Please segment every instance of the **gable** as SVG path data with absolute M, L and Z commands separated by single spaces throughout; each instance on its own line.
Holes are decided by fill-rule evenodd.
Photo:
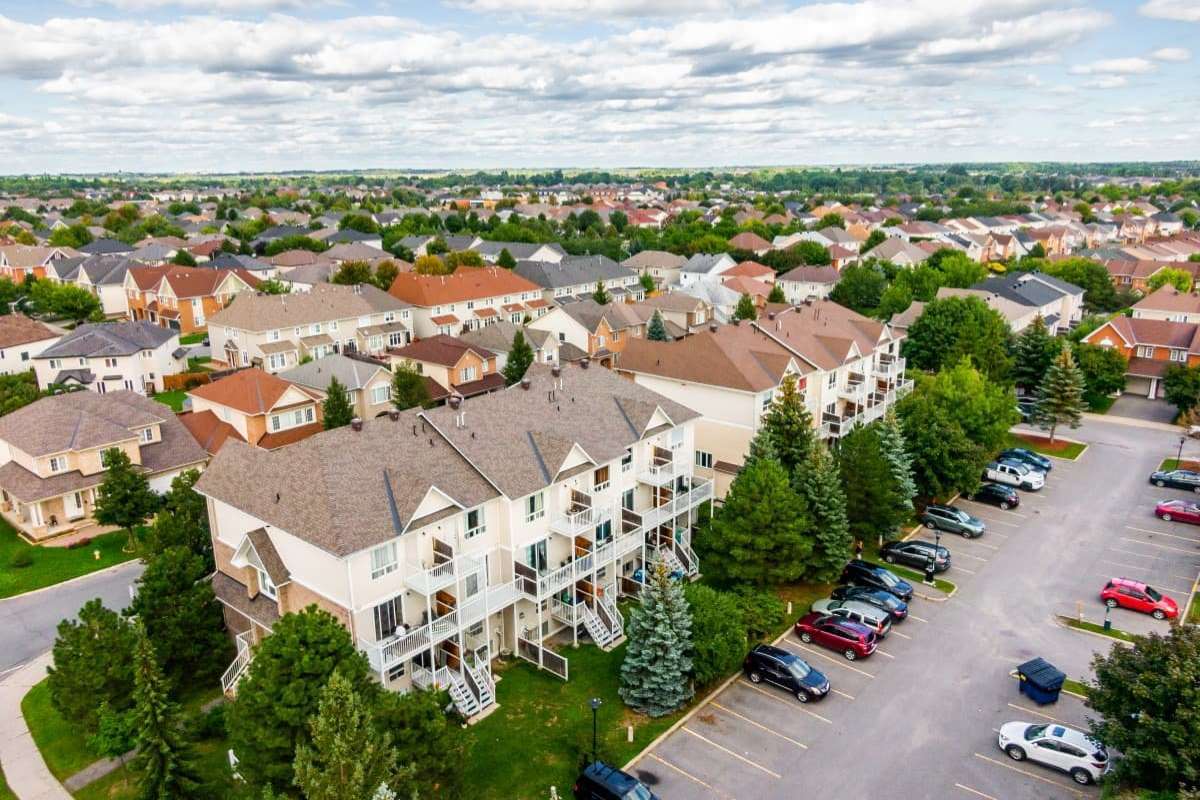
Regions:
M 578 443 L 575 443 L 558 469 L 555 474 L 560 474 L 577 468 L 583 465 L 593 465 L 597 464 Z
M 644 436 L 646 431 L 654 429 L 664 425 L 674 427 L 674 423 L 660 406 L 656 406 L 654 411 L 642 432 Z
M 271 407 L 271 410 L 278 408 L 304 403 L 312 402 L 313 398 L 294 386 L 290 386 Z
M 1106 340 L 1113 341 L 1118 340 L 1122 342 L 1128 347 L 1132 347 L 1134 343 L 1125 338 L 1111 322 L 1107 322 L 1085 338 L 1086 343 L 1099 345 Z
M 462 506 L 447 494 L 436 487 L 431 485 L 411 516 L 413 520 L 420 519 L 445 510 L 449 508 L 462 508 Z

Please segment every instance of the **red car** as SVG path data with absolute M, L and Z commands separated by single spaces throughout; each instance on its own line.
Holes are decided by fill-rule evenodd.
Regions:
M 1156 516 L 1166 521 L 1176 521 L 1194 524 L 1200 524 L 1200 505 L 1194 502 L 1182 500 L 1171 500 L 1158 503 L 1155 510 Z
M 848 661 L 869 656 L 877 649 L 877 634 L 865 625 L 832 615 L 810 612 L 795 623 L 795 632 L 803 642 L 809 643 L 813 642 L 842 653 Z
M 1144 583 L 1123 578 L 1113 578 L 1106 585 L 1099 596 L 1109 608 L 1121 607 L 1150 614 L 1157 619 L 1175 619 L 1180 611 L 1176 602 Z

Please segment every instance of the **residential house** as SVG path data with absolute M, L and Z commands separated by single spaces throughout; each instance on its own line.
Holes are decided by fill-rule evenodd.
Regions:
M 654 311 L 658 311 L 666 323 L 669 334 L 676 338 L 708 324 L 714 317 L 713 307 L 703 299 L 684 293 L 671 292 L 650 297 L 635 305 L 641 308 L 649 308 L 651 317 Z
M 1116 347 L 1128 360 L 1126 375 L 1126 391 L 1152 398 L 1161 398 L 1163 394 L 1162 380 L 1168 367 L 1172 364 L 1195 366 L 1200 364 L 1200 323 L 1178 322 L 1159 319 L 1116 316 L 1085 337 L 1084 342 L 1104 347 Z
M 459 340 L 471 346 L 492 352 L 496 357 L 496 367 L 500 372 L 505 368 L 515 335 L 520 330 L 533 352 L 535 362 L 540 363 L 555 364 L 559 363 L 559 343 L 556 337 L 549 331 L 521 327 L 507 320 L 501 320 L 494 323 L 459 335 Z
M 623 266 L 639 274 L 649 274 L 659 289 L 678 283 L 680 279 L 680 271 L 687 259 L 683 256 L 664 251 L 652 250 L 642 250 L 621 262 Z
M 201 416 L 209 414 L 231 426 L 241 440 L 263 449 L 271 450 L 297 442 L 323 429 L 323 413 L 320 393 L 257 368 L 240 369 L 211 383 L 200 385 L 188 391 L 191 415 Z
M 168 406 L 131 392 L 115 390 L 103 395 L 92 392 L 71 392 L 43 398 L 0 418 L 0 514 L 26 538 L 36 541 L 94 526 L 93 516 L 98 490 L 106 476 L 105 451 L 118 449 L 125 453 L 157 493 L 166 493 L 173 478 L 187 469 L 202 469 L 208 456 L 176 418 Z
M 0 316 L 0 374 L 9 375 L 26 372 L 33 369 L 33 359 L 49 347 L 58 342 L 62 335 L 61 331 L 52 329 L 45 324 L 18 313 L 10 313 Z
M 551 304 L 543 298 L 543 288 L 508 269 L 495 267 L 477 268 L 463 266 L 450 275 L 424 275 L 413 272 L 399 273 L 389 290 L 390 294 L 412 306 L 414 334 L 420 338 L 438 335 L 455 335 L 504 319 L 519 325 L 527 317 L 535 320 L 551 308 Z
M 0 246 L 0 277 L 4 277 L 16 283 L 21 284 L 30 277 L 37 278 L 46 277 L 48 264 L 59 259 L 76 257 L 82 254 L 69 248 L 45 246 L 31 246 L 16 244 Z
M 1008 301 L 1017 309 L 1023 308 L 1034 311 L 1033 316 L 1041 316 L 1052 333 L 1067 329 L 1082 319 L 1084 289 L 1044 273 L 1034 271 L 988 278 L 966 290 L 955 290 L 983 296 L 994 295 Z M 1034 317 L 1003 312 L 1013 326 L 1014 332 L 1020 332 Z
M 324 241 L 331 245 L 346 244 L 356 244 L 366 246 L 387 256 L 383 251 L 383 243 L 381 233 L 369 233 L 350 228 L 346 228 L 337 231 L 328 236 L 324 237 Z
M 655 557 L 688 575 L 698 570 L 689 538 L 697 507 L 712 497 L 711 484 L 693 475 L 695 412 L 605 370 L 534 365 L 522 385 L 442 408 L 404 412 L 319 434 L 292 447 L 267 453 L 236 443 L 226 444 L 196 487 L 208 500 L 216 566 L 212 587 L 238 640 L 238 656 L 222 679 L 227 691 L 235 691 L 260 642 L 281 615 L 315 603 L 341 621 L 385 687 L 403 692 L 412 687 L 445 687 L 457 710 L 469 720 L 488 712 L 496 704 L 492 661 L 506 652 L 566 679 L 569 659 L 550 647 L 551 636 L 577 641 L 582 633 L 606 649 L 621 642 L 624 628 L 615 600 L 638 594 L 646 565 Z
M 346 390 L 356 416 L 363 420 L 387 414 L 393 407 L 391 400 L 392 373 L 385 367 L 373 360 L 341 354 L 332 354 L 320 359 L 299 365 L 279 375 L 284 380 L 317 393 L 323 401 L 328 395 L 328 387 L 335 377 Z
M 794 305 L 813 300 L 818 300 L 827 298 L 839 280 L 839 271 L 831 266 L 806 266 L 802 265 L 794 268 L 783 274 L 778 276 L 776 282 L 783 292 L 787 302 Z
M 622 351 L 630 337 L 642 335 L 653 309 L 639 313 L 628 305 L 612 303 L 603 306 L 589 299 L 566 304 L 529 323 L 528 329 L 551 332 L 557 339 L 561 350 L 566 344 L 581 351 L 589 358 L 597 360 L 604 366 L 612 366 L 612 354 Z
M 612 299 L 618 301 L 643 298 L 644 292 L 637 273 L 603 255 L 586 256 L 566 256 L 557 262 L 519 261 L 512 272 L 543 288 L 543 298 L 548 301 L 563 302 L 568 298 L 592 297 L 598 284 L 602 284 Z
M 83 324 L 66 334 L 56 343 L 44 349 L 32 359 L 38 386 L 44 389 L 50 386 L 79 386 L 98 393 L 126 390 L 145 395 L 164 391 L 164 377 L 184 371 L 186 350 L 180 347 L 179 333 L 146 321 L 110 323 Z
M 471 245 L 470 249 L 478 252 L 485 262 L 489 264 L 496 264 L 502 251 L 507 250 L 516 261 L 558 262 L 567 256 L 566 251 L 556 243 L 543 244 L 531 243 L 478 240 Z
M 737 262 L 726 253 L 714 254 L 697 253 L 689 258 L 680 269 L 679 276 L 680 285 L 684 287 L 706 280 L 711 282 L 718 281 L 723 274 L 736 266 Z
M 124 255 L 116 254 L 66 258 L 52 262 L 47 266 L 45 278 L 53 282 L 76 286 L 92 293 L 100 302 L 102 312 L 109 318 L 125 317 L 128 311 L 124 283 L 125 277 L 130 268 L 142 266 Z
M 913 267 L 924 262 L 930 256 L 929 252 L 903 238 L 896 236 L 891 236 L 869 251 L 870 257 L 890 262 L 900 266 Z
M 440 334 L 420 339 L 405 347 L 389 350 L 387 356 L 392 367 L 407 367 L 430 379 L 444 391 L 437 393 L 439 397 L 454 394 L 467 398 L 504 388 L 505 380 L 499 369 L 496 353 L 449 336 Z
M 238 293 L 254 291 L 260 280 L 244 270 L 211 269 L 170 265 L 161 267 L 133 267 L 126 272 L 124 283 L 129 318 L 133 320 L 147 320 L 185 335 L 206 330 L 208 318 L 229 304 Z
M 1181 292 L 1172 285 L 1164 285 L 1132 306 L 1132 318 L 1137 319 L 1148 319 L 1192 323 L 1200 323 L 1200 295 L 1193 292 Z
M 772 249 L 772 244 L 757 234 L 751 231 L 744 231 L 732 237 L 729 241 L 730 247 L 735 250 L 741 250 L 750 252 L 760 256 L 768 252 Z
M 827 248 L 838 246 L 856 253 L 861 249 L 862 242 L 857 238 L 847 231 L 841 228 L 830 226 L 817 231 L 806 231 L 798 234 L 797 241 L 810 241 L 815 242 Z
M 76 249 L 83 255 L 128 255 L 136 249 L 134 246 L 116 239 L 106 238 L 96 238 L 91 242 Z
M 270 373 L 277 373 L 297 365 L 305 356 L 318 359 L 335 352 L 381 353 L 388 348 L 402 346 L 411 340 L 412 314 L 408 304 L 369 284 L 353 286 L 322 284 L 308 292 L 282 295 L 268 295 L 246 292 L 238 294 L 226 307 L 209 317 L 208 330 L 214 362 L 229 367 L 258 366 Z
M 294 267 L 281 272 L 277 279 L 293 293 L 309 292 L 316 286 L 329 283 L 336 270 L 335 266 L 330 262 L 324 262 Z

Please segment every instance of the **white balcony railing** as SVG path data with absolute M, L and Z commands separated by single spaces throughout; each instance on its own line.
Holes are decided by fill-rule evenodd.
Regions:
M 661 486 L 672 482 L 677 474 L 675 460 L 655 460 L 638 473 L 638 480 L 644 483 L 655 486 Z
M 412 589 L 426 595 L 431 595 L 454 584 L 458 578 L 482 570 L 483 562 L 470 556 L 460 555 L 428 569 L 412 564 L 406 567 L 405 583 Z
M 906 363 L 906 359 L 896 356 L 885 355 L 880 356 L 874 367 L 874 374 L 882 378 L 891 380 L 897 378 L 904 373 Z
M 237 652 L 236 657 L 224 673 L 221 680 L 223 692 L 229 693 L 233 691 L 247 668 L 253 656 L 253 649 L 251 641 L 251 631 L 244 631 L 235 637 Z
M 551 525 L 551 529 L 566 536 L 594 535 L 595 528 L 611 518 L 611 510 L 606 507 L 592 506 L 567 513 L 556 518 Z

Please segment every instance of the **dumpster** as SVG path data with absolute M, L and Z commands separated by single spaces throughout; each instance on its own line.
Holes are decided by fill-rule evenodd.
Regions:
M 1056 702 L 1065 680 L 1066 675 L 1048 662 L 1041 658 L 1035 658 L 1020 665 L 1017 669 L 1019 681 L 1019 692 L 1027 696 L 1039 705 L 1043 705 Z

